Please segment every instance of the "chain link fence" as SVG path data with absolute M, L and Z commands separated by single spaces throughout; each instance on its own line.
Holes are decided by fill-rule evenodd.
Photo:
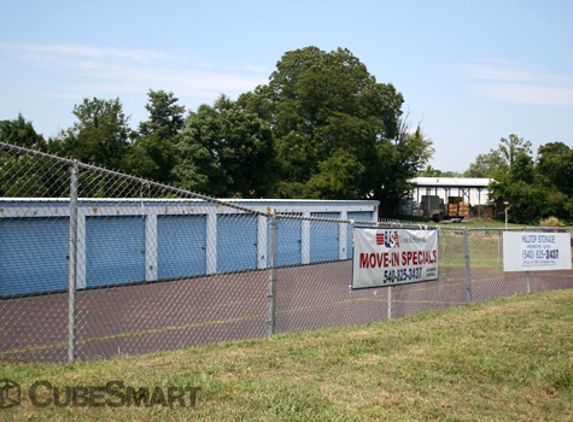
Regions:
M 95 359 L 176 349 L 217 342 L 260 337 L 279 333 L 383 321 L 429 310 L 442 309 L 497 297 L 543 290 L 573 287 L 572 271 L 539 272 L 532 274 L 502 272 L 502 230 L 468 230 L 456 225 L 439 227 L 439 280 L 377 289 L 352 290 L 352 224 L 377 226 L 364 211 L 336 213 L 327 210 L 304 214 L 298 211 L 282 212 L 214 198 L 0 142 L 0 359 L 59 362 Z

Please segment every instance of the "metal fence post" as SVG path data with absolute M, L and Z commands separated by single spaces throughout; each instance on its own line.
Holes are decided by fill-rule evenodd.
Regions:
M 277 230 L 276 215 L 273 209 L 270 219 L 270 232 L 269 265 L 270 270 L 269 274 L 268 297 L 268 313 L 267 330 L 269 337 L 275 333 L 275 301 L 276 279 L 276 257 L 277 235 Z
M 469 240 L 469 231 L 467 227 L 464 230 L 464 256 L 465 262 L 466 282 L 467 302 L 470 303 L 472 302 L 471 273 L 470 268 Z
M 388 320 L 392 320 L 392 291 L 393 287 L 392 286 L 388 286 L 387 297 L 387 318 Z
M 69 206 L 70 222 L 69 245 L 69 277 L 68 282 L 69 286 L 69 308 L 68 327 L 69 331 L 68 358 L 69 362 L 75 361 L 76 347 L 76 293 L 77 271 L 77 210 L 78 171 L 78 164 L 76 160 L 70 170 L 70 198 Z

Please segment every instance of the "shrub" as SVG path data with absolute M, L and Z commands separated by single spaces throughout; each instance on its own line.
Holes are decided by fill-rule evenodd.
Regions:
M 563 227 L 567 226 L 556 217 L 552 216 L 549 217 L 541 220 L 539 224 L 540 226 L 547 227 Z

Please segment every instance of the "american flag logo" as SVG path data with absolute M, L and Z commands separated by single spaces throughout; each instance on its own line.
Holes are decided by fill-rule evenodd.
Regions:
M 397 231 L 392 231 L 394 232 L 386 233 L 386 247 L 389 248 L 399 248 L 400 246 L 400 236 Z
M 400 248 L 399 235 L 398 231 L 394 231 L 392 232 L 376 233 L 376 245 L 380 246 L 384 246 L 387 248 Z

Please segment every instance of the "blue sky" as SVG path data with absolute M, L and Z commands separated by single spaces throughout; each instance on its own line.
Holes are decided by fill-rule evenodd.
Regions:
M 172 91 L 187 110 L 195 111 L 200 104 L 212 104 L 221 93 L 234 98 L 265 82 L 285 52 L 312 45 L 329 52 L 339 47 L 348 48 L 381 83 L 392 83 L 405 99 L 404 111 L 408 114 L 411 127 L 419 123 L 436 148 L 430 165 L 443 171 L 464 171 L 480 155 L 498 147 L 500 138 L 515 134 L 533 143 L 535 153 L 539 145 L 559 141 L 573 147 L 573 2 L 568 0 L 459 0 L 455 1 L 375 0 L 329 1 L 297 0 L 173 1 L 1 0 L 2 20 L 0 27 L 0 120 L 16 118 L 19 113 L 32 122 L 36 130 L 47 138 L 74 124 L 73 107 L 87 98 L 120 99 L 134 129 L 148 116 L 145 107 L 148 89 Z

